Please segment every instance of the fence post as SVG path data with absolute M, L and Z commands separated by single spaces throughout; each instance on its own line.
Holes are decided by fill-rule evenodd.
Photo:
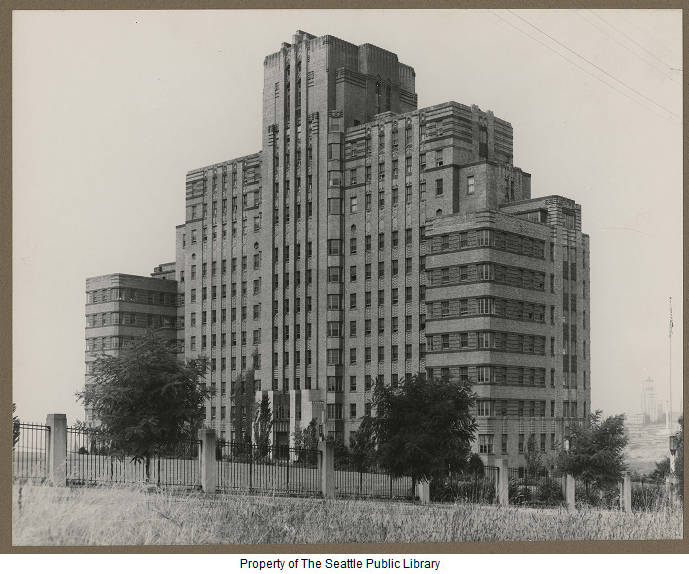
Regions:
M 321 487 L 323 498 L 335 498 L 335 481 L 334 458 L 334 443 L 327 441 L 321 441 L 319 445 L 319 450 L 321 453 L 320 461 L 321 469 Z
M 201 486 L 202 491 L 208 493 L 212 494 L 216 493 L 217 485 L 216 434 L 214 429 L 203 428 L 198 431 L 198 437 L 201 442 L 201 446 L 199 450 L 199 459 Z
M 430 484 L 427 480 L 425 481 L 419 481 L 416 486 L 416 494 L 421 504 L 430 504 Z
M 48 414 L 46 418 L 46 425 L 50 427 L 48 445 L 48 480 L 55 486 L 66 486 L 67 480 L 66 464 L 67 452 L 67 427 L 66 414 Z
M 564 494 L 567 507 L 571 510 L 574 510 L 576 506 L 575 493 L 575 478 L 570 474 L 566 474 L 563 479 L 564 485 Z
M 670 506 L 674 506 L 675 500 L 675 490 L 676 480 L 675 476 L 671 474 L 671 475 L 667 476 L 665 480 L 665 488 L 667 501 Z
M 629 474 L 624 471 L 622 480 L 619 484 L 620 494 L 620 509 L 624 512 L 631 512 L 631 480 Z
M 497 473 L 495 479 L 496 503 L 499 505 L 509 505 L 509 478 L 508 463 L 507 459 L 503 457 L 495 460 L 495 464 L 497 468 Z

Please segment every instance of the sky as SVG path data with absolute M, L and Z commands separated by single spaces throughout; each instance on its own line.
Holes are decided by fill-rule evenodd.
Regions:
M 114 272 L 148 275 L 156 264 L 175 260 L 175 226 L 184 222 L 185 173 L 191 169 L 260 151 L 263 58 L 300 29 L 316 35 L 334 35 L 355 44 L 372 43 L 398 54 L 400 61 L 415 67 L 419 108 L 451 100 L 489 110 L 512 124 L 514 131 L 514 163 L 532 175 L 532 197 L 561 194 L 582 205 L 583 230 L 591 237 L 591 406 L 608 414 L 639 412 L 641 381 L 653 377 L 659 394 L 666 397 L 671 375 L 674 410 L 679 410 L 682 387 L 682 95 L 681 11 L 677 10 L 465 10 L 233 11 L 35 11 L 13 12 L 13 400 L 23 421 L 43 422 L 47 413 L 66 413 L 70 422 L 85 417 L 74 396 L 84 383 L 85 278 Z M 673 305 L 672 369 L 668 333 L 669 296 Z

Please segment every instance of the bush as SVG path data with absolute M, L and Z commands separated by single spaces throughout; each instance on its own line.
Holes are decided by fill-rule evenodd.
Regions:
M 83 446 L 81 446 L 78 450 L 78 454 L 81 455 L 85 455 L 89 454 L 87 449 Z
M 659 510 L 665 506 L 666 502 L 664 485 L 655 483 L 647 483 L 636 485 L 632 482 L 631 499 L 632 510 L 645 511 L 654 511 Z
M 536 491 L 536 496 L 538 501 L 548 505 L 556 505 L 562 503 L 565 499 L 563 494 L 561 485 L 556 480 L 545 478 L 540 481 Z
M 430 494 L 431 500 L 438 502 L 456 502 L 491 503 L 495 500 L 496 494 L 494 484 L 488 481 L 468 475 L 463 475 L 446 478 L 442 480 L 433 480 L 430 484 Z
M 619 494 L 619 487 L 601 487 L 594 484 L 590 485 L 588 496 L 584 484 L 577 482 L 575 489 L 575 496 L 577 507 L 586 506 L 614 509 L 620 507 Z

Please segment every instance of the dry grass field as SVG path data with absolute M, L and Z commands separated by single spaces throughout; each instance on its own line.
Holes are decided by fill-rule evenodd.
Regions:
M 679 507 L 655 512 L 633 513 L 588 509 L 573 511 L 558 509 L 539 510 L 492 506 L 439 504 L 424 506 L 401 502 L 342 500 L 236 495 L 209 496 L 170 491 L 146 492 L 132 488 L 93 488 L 73 489 L 15 485 L 13 489 L 13 544 L 21 546 L 42 545 L 177 545 L 282 543 L 286 544 L 483 541 L 586 540 L 642 540 L 675 539 L 682 537 L 682 513 Z

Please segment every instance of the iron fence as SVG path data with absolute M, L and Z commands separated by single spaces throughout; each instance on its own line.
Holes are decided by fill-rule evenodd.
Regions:
M 22 422 L 13 424 L 13 439 L 12 458 L 13 480 L 36 481 L 40 482 L 48 478 L 48 463 L 50 426 Z
M 335 456 L 335 495 L 339 497 L 374 498 L 401 499 L 413 499 L 415 495 L 411 477 L 394 477 L 377 463 L 361 461 L 346 455 Z
M 559 506 L 565 504 L 564 489 L 564 475 L 555 471 L 542 470 L 529 473 L 523 468 L 517 469 L 508 469 L 508 495 L 510 504 L 529 506 Z
M 430 497 L 432 501 L 441 502 L 459 502 L 489 504 L 495 503 L 497 494 L 496 485 L 499 469 L 491 466 L 485 466 L 481 472 L 473 472 L 452 473 L 443 479 L 431 481 Z
M 95 429 L 88 429 L 67 427 L 67 457 L 66 462 L 67 484 L 73 486 L 112 484 L 149 483 L 161 486 L 173 486 L 191 488 L 200 488 L 199 441 L 182 442 L 163 451 L 153 453 L 148 461 L 125 454 L 114 448 L 110 440 Z
M 320 458 L 322 454 L 317 450 L 310 450 L 289 447 L 285 445 L 260 445 L 229 442 L 219 442 L 216 450 L 218 490 L 222 492 L 238 492 L 284 494 L 307 496 L 320 495 L 322 491 Z

